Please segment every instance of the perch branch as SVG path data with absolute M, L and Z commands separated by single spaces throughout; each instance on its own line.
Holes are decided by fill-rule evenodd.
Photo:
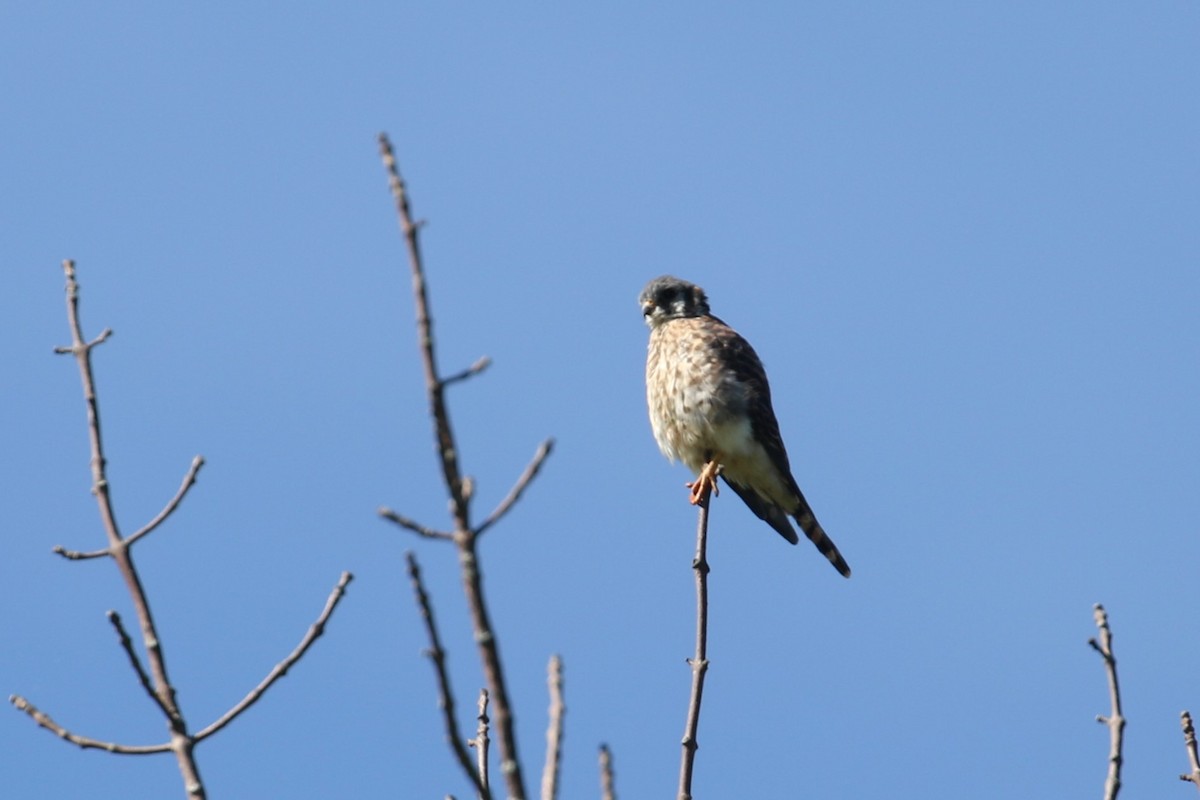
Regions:
M 684 736 L 682 742 L 682 756 L 678 800 L 690 800 L 695 753 L 698 748 L 697 735 L 705 676 L 709 665 L 707 658 L 707 631 L 708 601 L 707 578 L 709 571 L 706 553 L 707 547 L 707 533 L 712 481 L 704 485 L 696 503 L 699 507 L 696 550 L 692 565 L 695 574 L 697 602 L 696 647 L 694 657 L 688 660 L 692 671 L 692 682 Z
M 1110 745 L 1109 764 L 1105 786 L 1104 800 L 1115 800 L 1121 787 L 1121 770 L 1123 762 L 1123 732 L 1126 721 L 1122 714 L 1120 695 L 1115 658 L 1112 648 L 1112 634 L 1106 611 L 1101 604 L 1095 604 L 1094 609 L 1094 619 L 1099 631 L 1099 639 L 1095 638 L 1089 639 L 1088 644 L 1100 654 L 1104 663 L 1108 682 L 1111 706 L 1111 712 L 1108 716 L 1098 715 L 1097 721 L 1107 726 L 1110 733 Z
M 550 658 L 548 669 L 548 688 L 550 699 L 548 718 L 548 726 L 546 735 L 547 747 L 541 786 L 541 800 L 555 800 L 558 792 L 562 743 L 564 727 L 563 722 L 565 707 L 563 696 L 563 683 L 562 660 L 560 656 L 555 655 Z
M 240 701 L 219 718 L 194 736 L 194 740 L 198 743 L 225 727 L 260 699 L 271 686 L 288 672 L 295 663 L 299 661 L 316 640 L 324 633 L 326 624 L 344 595 L 348 585 L 353 579 L 351 572 L 343 572 L 328 598 L 322 611 L 295 649 L 272 669 L 265 678 Z

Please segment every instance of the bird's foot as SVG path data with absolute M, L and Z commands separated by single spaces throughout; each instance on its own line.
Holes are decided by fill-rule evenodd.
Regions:
M 692 505 L 697 505 L 706 500 L 710 492 L 715 496 L 719 496 L 719 490 L 716 479 L 720 472 L 720 464 L 714 460 L 706 463 L 695 481 L 685 484 L 691 491 L 689 500 Z

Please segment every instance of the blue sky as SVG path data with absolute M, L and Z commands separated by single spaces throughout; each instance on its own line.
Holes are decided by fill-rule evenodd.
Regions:
M 1200 369 L 1200 10 L 1192 3 L 975 4 L 607 4 L 597 7 L 396 4 L 319 5 L 8 4 L 0 13 L 2 275 L 1 482 L 9 518 L 0 575 L 7 589 L 0 680 L 79 733 L 131 743 L 161 742 L 165 729 L 116 648 L 104 611 L 133 615 L 111 564 L 61 562 L 50 547 L 94 548 L 103 543 L 89 487 L 83 406 L 74 364 L 51 350 L 67 341 L 60 259 L 78 260 L 86 330 L 115 329 L 95 359 L 116 509 L 128 532 L 158 512 L 197 453 L 209 461 L 179 513 L 136 550 L 182 705 L 195 728 L 220 715 L 296 644 L 344 568 L 357 578 L 324 639 L 258 706 L 197 751 L 211 797 L 470 797 L 443 741 L 421 626 L 402 567 L 405 549 L 418 551 L 439 614 L 463 708 L 480 685 L 451 552 L 379 522 L 381 504 L 436 526 L 446 519 L 427 420 L 404 255 L 374 138 L 389 131 L 421 219 L 443 369 L 453 371 L 489 354 L 494 367 L 449 395 L 466 471 L 477 479 L 479 515 L 502 497 L 545 436 L 559 443 L 541 478 L 482 548 L 531 790 L 544 747 L 546 659 L 563 654 L 568 708 L 562 797 L 597 797 L 595 747 L 612 746 L 621 797 L 669 796 L 675 790 L 693 636 L 693 510 L 685 503 L 684 470 L 660 458 L 645 418 L 642 373 L 646 334 L 635 300 L 647 279 L 670 272 L 705 286 L 715 311 L 750 339 L 766 363 L 798 482 L 855 571 L 845 582 L 806 544 L 791 549 L 727 492 L 713 508 L 710 661 L 695 780 L 696 796 L 990 798 L 1100 794 L 1107 752 L 1105 675 L 1089 647 L 1095 601 L 1110 609 L 1128 719 L 1124 798 L 1185 796 L 1179 710 L 1200 711 L 1195 638 Z M 157 798 L 182 794 L 171 758 L 121 758 L 70 748 L 11 709 L 0 717 L 6 797 Z

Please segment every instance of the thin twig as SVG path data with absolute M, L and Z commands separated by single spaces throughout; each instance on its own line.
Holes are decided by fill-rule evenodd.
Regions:
M 131 640 L 125 629 L 118 613 L 111 609 L 107 614 L 108 618 L 118 634 L 120 645 L 125 652 L 141 684 L 149 696 L 164 713 L 169 715 L 169 710 L 163 707 L 162 700 L 154 690 L 149 676 L 142 665 Z
M 1094 609 L 1094 620 L 1099 630 L 1099 641 L 1095 638 L 1089 639 L 1088 644 L 1101 655 L 1104 663 L 1108 682 L 1111 706 L 1111 712 L 1108 716 L 1098 715 L 1095 719 L 1109 728 L 1110 742 L 1109 764 L 1105 786 L 1104 800 L 1116 800 L 1121 786 L 1121 770 L 1123 762 L 1123 732 L 1126 722 L 1121 710 L 1121 703 L 1115 658 L 1112 648 L 1112 634 L 1106 611 L 1101 604 L 1095 604 Z
M 1197 748 L 1197 740 L 1192 718 L 1188 710 L 1184 710 L 1181 714 L 1181 725 L 1184 736 L 1186 748 L 1191 770 L 1190 774 L 1179 774 L 1180 780 L 1191 782 L 1200 791 L 1200 755 Z
M 555 655 L 550 658 L 548 669 L 548 688 L 550 699 L 548 718 L 548 726 L 546 735 L 547 745 L 541 788 L 541 800 L 553 800 L 557 797 L 564 726 L 563 721 L 566 710 L 563 697 L 563 679 L 562 660 L 560 656 Z
M 694 657 L 688 660 L 692 670 L 692 683 L 682 747 L 681 769 L 678 796 L 679 800 L 690 800 L 695 753 L 698 748 L 697 736 L 704 682 L 709 662 L 707 658 L 707 628 L 708 602 L 707 579 L 709 568 L 706 555 L 711 483 L 706 481 L 699 502 L 696 551 L 692 566 L 696 577 L 697 615 L 696 648 Z
M 388 507 L 382 507 L 377 511 L 380 516 L 400 526 L 425 538 L 448 540 L 453 540 L 452 534 L 427 527 L 399 514 Z
M 477 718 L 478 724 L 476 737 L 467 743 L 476 750 L 477 772 L 483 787 L 489 788 L 489 763 L 488 759 L 489 743 L 488 733 L 489 729 L 489 718 L 487 712 L 489 699 L 487 689 L 480 689 L 480 695 L 478 701 L 478 713 Z M 483 798 L 482 793 L 478 797 Z
M 599 764 L 601 791 L 601 800 L 616 800 L 613 761 L 609 747 L 605 744 L 601 744 L 599 750 Z
M 353 575 L 347 571 L 341 574 L 337 583 L 331 592 L 321 613 L 305 634 L 295 649 L 272 669 L 265 678 L 240 701 L 219 718 L 194 736 L 194 741 L 198 743 L 225 727 L 259 700 L 266 691 L 289 671 L 324 632 L 326 624 L 345 594 L 347 586 L 353 579 Z
M 173 513 L 189 490 L 195 484 L 199 471 L 205 463 L 203 456 L 197 455 L 193 460 L 179 488 L 176 493 L 159 514 L 140 529 L 126 539 L 126 546 L 132 545 L 136 541 L 154 530 Z
M 476 527 L 474 532 L 477 537 L 503 517 L 520 498 L 530 483 L 537 475 L 546 459 L 550 455 L 555 441 L 551 438 L 544 441 L 539 447 L 531 461 L 512 488 L 509 493 L 484 521 Z
M 75 734 L 67 730 L 20 695 L 10 695 L 9 700 L 14 707 L 30 716 L 38 725 L 50 731 L 63 740 L 85 749 L 97 749 L 117 754 L 132 755 L 142 755 L 171 752 L 175 747 L 170 742 L 157 745 L 135 746 L 103 741 Z
M 446 664 L 446 654 L 442 645 L 431 603 L 421 577 L 420 568 L 415 555 L 411 551 L 406 553 L 407 569 L 418 607 L 425 625 L 430 647 L 425 652 L 434 666 L 439 692 L 439 706 L 442 712 L 446 738 L 461 768 L 475 787 L 480 797 L 490 799 L 490 790 L 472 764 L 460 733 L 455 713 L 455 701 Z
M 492 363 L 490 357 L 486 356 L 482 356 L 469 367 L 461 371 L 441 380 L 441 385 L 445 387 L 477 375 L 481 373 L 489 367 Z
M 89 551 L 79 551 L 68 549 L 60 545 L 56 545 L 52 548 L 52 552 L 60 556 L 69 560 L 86 560 L 109 556 L 113 552 L 107 547 L 99 550 Z

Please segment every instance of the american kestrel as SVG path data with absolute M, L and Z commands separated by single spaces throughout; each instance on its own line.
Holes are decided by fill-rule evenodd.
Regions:
M 850 577 L 850 568 L 818 522 L 791 473 L 789 461 L 771 403 L 769 384 L 761 362 L 749 342 L 711 313 L 705 292 L 698 286 L 670 275 L 651 280 L 638 298 L 650 332 L 646 372 L 647 395 L 650 419 L 657 445 L 668 459 L 681 461 L 699 476 L 692 484 L 692 503 L 699 502 L 707 483 L 716 492 L 715 478 L 718 473 L 749 508 L 793 545 L 799 540 L 788 518 L 792 516 L 810 540 L 843 576 Z

